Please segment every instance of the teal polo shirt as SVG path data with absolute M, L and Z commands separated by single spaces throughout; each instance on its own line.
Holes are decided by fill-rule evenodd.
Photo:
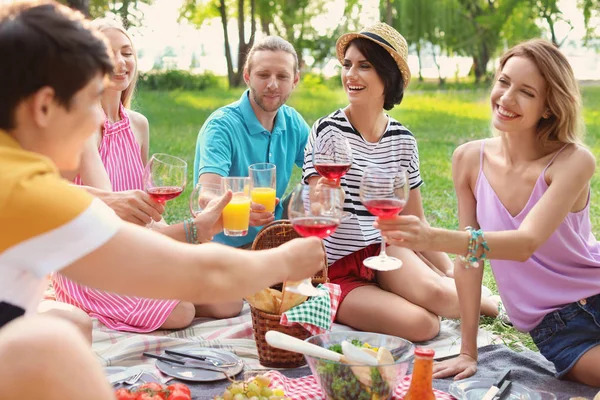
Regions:
M 238 101 L 214 111 L 205 122 L 199 132 L 196 145 L 194 168 L 194 186 L 198 181 L 199 176 L 206 173 L 214 173 L 223 177 L 232 176 L 248 177 L 248 168 L 251 164 L 268 162 L 276 165 L 277 185 L 276 192 L 279 199 L 284 195 L 295 164 L 301 168 L 303 164 L 304 151 L 309 133 L 309 126 L 297 111 L 286 105 L 281 106 L 277 112 L 273 132 L 266 130 L 257 119 L 249 99 L 249 90 L 246 90 Z M 214 241 L 236 247 L 251 243 L 261 227 L 250 227 L 247 235 L 243 237 L 228 237 L 223 234 L 215 236 Z M 282 208 L 279 204 L 275 211 L 275 219 L 281 219 Z

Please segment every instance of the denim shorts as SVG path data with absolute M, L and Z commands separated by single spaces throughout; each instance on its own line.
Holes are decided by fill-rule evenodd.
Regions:
M 569 304 L 561 309 L 547 314 L 540 323 L 530 333 L 531 337 L 543 356 L 555 365 L 557 378 L 562 377 L 570 371 L 581 357 L 590 349 L 600 344 L 600 294 Z

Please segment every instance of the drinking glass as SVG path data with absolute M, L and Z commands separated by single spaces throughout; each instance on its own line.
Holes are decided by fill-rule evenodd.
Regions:
M 406 169 L 398 166 L 388 168 L 376 167 L 367 167 L 364 172 L 361 182 L 360 189 L 360 199 L 363 204 L 371 214 L 383 219 L 386 218 L 391 218 L 400 213 L 408 201 L 410 188 L 408 175 Z M 380 255 L 370 257 L 364 260 L 364 265 L 370 268 L 381 271 L 387 271 L 397 269 L 402 266 L 401 260 L 387 255 L 385 249 L 385 241 L 382 236 Z
M 248 177 L 224 177 L 222 180 L 222 187 L 223 193 L 230 189 L 234 195 L 223 211 L 223 233 L 227 236 L 245 236 L 248 232 L 250 213 L 251 200 L 250 195 L 250 182 Z
M 152 199 L 162 204 L 180 195 L 185 190 L 187 175 L 187 163 L 183 160 L 177 157 L 162 153 L 155 153 L 151 158 L 144 169 L 143 178 L 144 189 Z M 152 220 L 149 228 L 153 227 L 154 221 Z
M 329 124 L 319 135 L 316 139 L 313 148 L 313 166 L 320 175 L 339 184 L 341 179 L 350 169 L 352 165 L 352 152 L 350 144 L 339 128 Z M 342 219 L 345 220 L 352 217 L 351 212 L 343 212 Z M 338 190 L 344 191 L 341 187 Z
M 329 236 L 334 233 L 341 221 L 342 213 L 342 195 L 338 188 L 333 188 L 325 185 L 313 186 L 301 183 L 296 186 L 291 195 L 289 206 L 289 216 L 293 226 L 297 233 L 304 237 L 314 236 L 322 239 Z M 299 282 L 287 282 L 286 289 L 296 293 L 308 296 L 322 295 L 324 293 L 313 287 L 310 278 Z
M 250 190 L 252 202 L 260 204 L 266 208 L 265 212 L 274 213 L 276 200 L 276 165 L 271 163 L 257 163 L 249 166 Z
M 195 218 L 199 214 L 200 214 L 212 200 L 217 199 L 224 193 L 223 189 L 221 184 L 211 183 L 198 183 L 193 190 L 190 196 L 189 203 L 189 207 L 191 215 Z

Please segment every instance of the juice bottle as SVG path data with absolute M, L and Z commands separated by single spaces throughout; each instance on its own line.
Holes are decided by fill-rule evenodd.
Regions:
M 416 348 L 414 354 L 415 355 L 413 369 L 411 384 L 404 400 L 435 400 L 436 398 L 432 386 L 433 362 L 433 358 L 435 353 L 433 349 L 423 348 Z

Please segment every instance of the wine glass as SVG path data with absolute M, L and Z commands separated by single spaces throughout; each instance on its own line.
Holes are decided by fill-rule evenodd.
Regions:
M 223 193 L 223 188 L 221 184 L 211 183 L 198 183 L 191 193 L 189 200 L 189 207 L 191 215 L 195 218 L 205 209 L 210 202 L 214 200 L 219 198 Z
M 291 195 L 288 213 L 292 223 L 293 227 L 298 234 L 304 237 L 317 237 L 322 239 L 329 236 L 334 233 L 341 221 L 342 211 L 342 194 L 340 190 L 324 185 L 312 186 L 302 183 L 297 185 Z M 286 285 L 286 290 L 308 296 L 312 296 L 323 295 L 323 292 L 313 287 L 310 278 L 299 282 L 288 282 Z
M 361 182 L 360 191 L 360 199 L 363 204 L 371 214 L 383 218 L 391 218 L 400 213 L 408 201 L 410 188 L 408 175 L 406 169 L 399 166 L 389 168 L 375 167 L 367 167 L 364 172 Z M 394 257 L 387 256 L 385 249 L 385 241 L 382 236 L 380 255 L 370 257 L 364 260 L 363 264 L 368 267 L 376 270 L 383 271 L 395 270 L 402 266 L 402 261 Z
M 147 164 L 143 174 L 143 181 L 144 189 L 153 200 L 158 202 L 164 204 L 169 200 L 173 199 L 181 194 L 185 188 L 187 176 L 187 163 L 182 159 L 167 154 L 159 153 L 155 153 L 151 158 Z M 153 219 L 150 224 L 151 229 L 154 224 Z
M 340 130 L 332 125 L 328 125 L 320 134 L 316 139 L 313 148 L 313 165 L 315 169 L 321 176 L 334 181 L 339 185 L 341 179 L 350 169 L 352 165 L 352 152 L 351 147 L 348 141 Z M 343 211 L 342 220 L 346 220 L 352 217 L 352 213 Z M 338 190 L 344 191 L 340 186 Z

